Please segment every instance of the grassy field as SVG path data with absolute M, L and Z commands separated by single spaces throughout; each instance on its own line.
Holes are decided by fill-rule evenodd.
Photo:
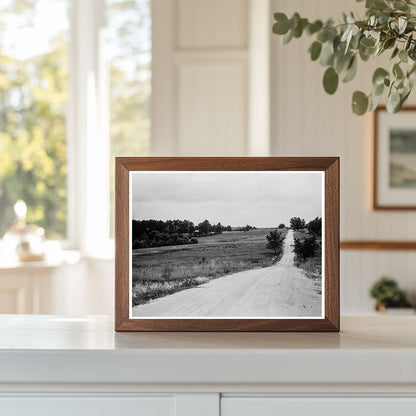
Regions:
M 305 260 L 295 257 L 294 263 L 296 267 L 303 269 L 307 277 L 311 278 L 315 280 L 315 288 L 318 294 L 322 294 L 322 237 L 316 237 L 319 248 L 316 252 L 314 257 L 309 258 Z M 298 239 L 303 241 L 307 238 L 313 237 L 312 235 L 301 231 L 294 231 L 294 239 Z
M 245 232 L 241 231 L 234 231 L 212 236 L 198 238 L 198 244 L 139 249 L 133 250 L 132 259 L 133 305 L 141 304 L 153 299 L 164 296 L 178 291 L 205 283 L 211 279 L 245 270 L 270 266 L 280 259 L 275 258 L 272 251 L 266 248 L 267 241 L 266 236 L 271 229 L 258 229 Z M 288 233 L 285 228 L 283 233 Z

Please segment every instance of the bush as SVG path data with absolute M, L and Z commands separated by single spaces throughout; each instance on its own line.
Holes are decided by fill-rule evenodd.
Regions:
M 322 232 L 322 218 L 316 217 L 315 219 L 309 222 L 306 226 L 309 232 L 315 235 L 320 236 L 321 236 Z
M 283 242 L 286 236 L 277 230 L 272 230 L 266 237 L 268 242 L 267 243 L 266 247 L 269 249 L 273 250 L 276 256 L 280 256 L 283 252 Z
M 307 238 L 303 241 L 296 239 L 293 241 L 295 242 L 294 247 L 294 251 L 297 257 L 301 258 L 301 259 L 305 260 L 309 258 L 314 257 L 316 252 L 319 247 L 315 237 L 313 236 L 314 237 Z
M 292 217 L 290 220 L 290 226 L 294 231 L 299 230 L 305 228 L 305 220 L 300 218 L 301 217 Z
M 404 293 L 398 286 L 397 282 L 393 279 L 386 276 L 384 276 L 375 282 L 370 290 L 371 297 L 375 299 L 380 303 L 387 307 L 409 307 L 411 306 L 406 297 Z

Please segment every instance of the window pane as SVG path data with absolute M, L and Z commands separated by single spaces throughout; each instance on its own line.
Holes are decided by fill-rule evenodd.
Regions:
M 144 156 L 149 154 L 150 132 L 151 64 L 151 0 L 107 0 L 106 16 L 107 20 L 107 53 L 109 66 L 110 88 L 110 212 L 110 223 L 111 237 L 114 233 L 114 156 Z
M 66 186 L 66 112 L 68 89 L 69 0 L 2 0 L 0 6 L 0 238 L 14 219 L 13 206 L 17 199 L 22 199 L 28 204 L 28 221 L 44 227 L 48 238 L 64 238 L 66 234 L 67 203 Z

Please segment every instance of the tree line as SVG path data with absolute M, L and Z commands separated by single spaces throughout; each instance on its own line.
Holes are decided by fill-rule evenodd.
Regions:
M 290 228 L 295 231 L 306 230 L 312 236 L 304 238 L 303 240 L 295 238 L 294 241 L 294 251 L 297 257 L 299 257 L 304 260 L 315 255 L 319 247 L 316 237 L 321 237 L 322 231 L 322 218 L 317 217 L 307 223 L 301 217 L 292 217 L 290 220 Z M 274 252 L 274 255 L 278 257 L 283 254 L 283 244 L 285 237 L 285 233 L 281 231 L 287 227 L 282 222 L 277 229 L 270 231 L 266 237 L 267 241 L 266 247 Z
M 310 233 L 317 236 L 321 236 L 322 228 L 322 218 L 318 217 L 306 223 L 305 220 L 299 217 L 292 217 L 290 220 L 290 228 L 294 230 L 294 231 L 298 231 L 303 229 L 307 229 L 309 233 Z
M 295 217 L 291 219 L 291 225 L 294 230 L 302 230 L 306 229 L 310 236 L 303 239 L 297 238 L 294 239 L 294 251 L 298 260 L 305 261 L 309 258 L 315 257 L 320 246 L 316 238 L 320 238 L 322 234 L 322 218 L 318 217 L 306 223 L 304 219 L 300 219 L 299 217 Z
M 135 249 L 175 245 L 194 244 L 198 243 L 197 237 L 207 237 L 205 236 L 220 234 L 225 231 L 231 231 L 232 227 L 229 225 L 224 227 L 221 223 L 213 224 L 206 220 L 196 225 L 191 221 L 187 220 L 181 220 L 177 219 L 164 221 L 160 220 L 132 220 L 132 247 Z

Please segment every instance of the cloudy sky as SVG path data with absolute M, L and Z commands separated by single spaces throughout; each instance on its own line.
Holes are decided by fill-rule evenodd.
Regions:
M 132 219 L 155 219 L 159 220 L 186 219 L 197 224 L 207 219 L 212 223 L 235 226 L 250 225 L 258 227 L 275 227 L 281 223 L 289 224 L 289 219 L 295 215 L 308 220 L 322 216 L 322 172 L 134 172 L 131 177 L 132 201 Z

